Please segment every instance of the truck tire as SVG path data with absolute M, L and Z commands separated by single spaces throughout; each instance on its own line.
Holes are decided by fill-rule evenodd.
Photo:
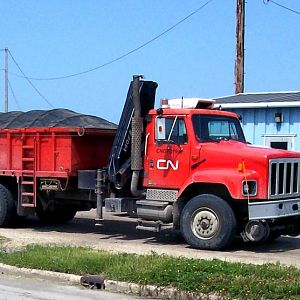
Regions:
M 219 197 L 209 194 L 203 194 L 193 198 L 187 203 L 182 212 L 180 220 L 181 233 L 188 244 L 195 248 L 201 249 L 218 250 L 225 248 L 231 242 L 235 235 L 236 229 L 236 219 L 234 213 L 229 204 Z
M 9 226 L 13 223 L 14 217 L 15 215 L 16 217 L 16 210 L 13 198 L 11 193 L 4 185 L 0 184 L 0 227 L 5 227 Z
M 63 224 L 68 222 L 72 220 L 76 214 L 77 210 L 71 208 L 69 209 L 60 209 L 56 208 L 54 211 L 46 210 L 41 209 L 43 208 L 37 207 L 36 212 L 36 214 L 39 220 L 42 224 L 52 225 L 57 224 Z

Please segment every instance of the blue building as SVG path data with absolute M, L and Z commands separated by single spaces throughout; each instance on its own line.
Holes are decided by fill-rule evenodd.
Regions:
M 241 116 L 241 122 L 247 141 L 253 144 L 258 145 L 269 146 L 275 148 L 286 149 L 296 151 L 300 151 L 300 92 L 280 92 L 276 93 L 246 93 L 223 97 L 213 99 L 216 101 L 215 106 L 221 105 L 221 109 L 235 112 Z

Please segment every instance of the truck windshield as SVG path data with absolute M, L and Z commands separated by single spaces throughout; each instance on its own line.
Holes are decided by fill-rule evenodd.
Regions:
M 235 140 L 246 143 L 246 141 L 238 119 L 232 117 L 212 115 L 193 115 L 192 120 L 194 128 L 195 133 L 198 140 L 203 142 L 212 141 L 231 140 Z

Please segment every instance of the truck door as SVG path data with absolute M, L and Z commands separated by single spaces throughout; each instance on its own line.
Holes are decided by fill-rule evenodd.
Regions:
M 155 118 L 155 124 L 154 133 L 152 137 L 149 136 L 147 143 L 147 148 L 145 154 L 145 171 L 144 186 L 151 188 L 158 188 L 179 189 L 189 175 L 190 163 L 190 147 L 188 139 L 184 117 L 182 116 L 160 116 Z

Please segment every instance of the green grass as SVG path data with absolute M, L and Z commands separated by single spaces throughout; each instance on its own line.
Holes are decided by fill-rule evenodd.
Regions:
M 154 254 L 141 256 L 132 254 L 116 254 L 104 251 L 98 251 L 85 248 L 34 246 L 28 246 L 27 249 L 10 253 L 0 252 L 0 261 L 7 264 L 18 266 L 78 274 L 102 274 L 107 279 L 111 279 L 146 284 L 151 284 L 161 286 L 172 286 L 182 290 L 206 293 L 220 293 L 232 299 L 300 299 L 300 270 L 292 267 L 283 267 L 275 264 L 257 265 L 251 265 L 239 263 L 230 263 L 217 260 L 210 261 L 182 258 L 177 258 Z

